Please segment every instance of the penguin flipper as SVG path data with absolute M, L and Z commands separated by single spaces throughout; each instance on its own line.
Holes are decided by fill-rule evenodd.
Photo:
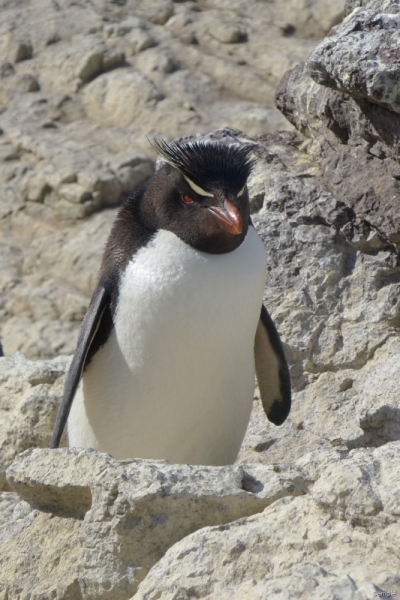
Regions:
M 275 326 L 266 308 L 262 305 L 260 318 L 256 332 L 254 349 L 255 351 L 255 362 L 256 374 L 262 402 L 264 410 L 269 420 L 276 425 L 281 425 L 286 419 L 289 414 L 291 406 L 291 392 L 289 371 L 279 335 Z
M 99 285 L 92 298 L 90 305 L 81 325 L 78 340 L 77 347 L 68 372 L 66 380 L 62 399 L 56 419 L 49 447 L 54 448 L 58 447 L 68 418 L 76 390 L 87 362 L 89 352 L 94 338 L 100 325 L 104 313 L 110 302 L 110 296 L 103 286 Z

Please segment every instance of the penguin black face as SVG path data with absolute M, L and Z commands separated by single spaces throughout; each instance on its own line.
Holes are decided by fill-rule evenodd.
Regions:
M 249 223 L 250 211 L 246 182 L 254 163 L 250 157 L 251 149 L 245 146 L 194 142 L 176 142 L 169 144 L 159 139 L 154 145 L 162 160 L 149 184 L 143 199 L 143 210 L 147 221 L 156 229 L 165 229 L 173 232 L 182 240 L 198 250 L 217 254 L 229 252 L 237 248 L 243 241 L 247 233 Z

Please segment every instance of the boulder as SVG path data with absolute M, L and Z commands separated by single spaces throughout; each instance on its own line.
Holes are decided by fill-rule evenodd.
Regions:
M 375 450 L 355 450 L 345 457 L 333 453 L 321 461 L 321 452 L 309 455 L 300 462 L 305 470 L 319 464 L 317 480 L 310 488 L 310 495 L 280 499 L 261 513 L 224 526 L 204 528 L 188 536 L 168 550 L 165 555 L 151 570 L 139 587 L 135 600 L 167 599 L 172 597 L 209 599 L 218 598 L 249 598 L 262 600 L 267 596 L 284 600 L 295 595 L 301 598 L 343 598 L 354 600 L 367 600 L 379 592 L 388 593 L 395 597 L 400 591 L 400 580 L 398 571 L 399 517 L 398 508 L 399 486 L 397 462 L 399 458 L 400 444 L 396 442 Z M 392 500 L 385 500 L 388 489 Z
M 379 13 L 369 10 L 358 9 L 346 18 L 313 52 L 307 61 L 307 69 L 309 74 L 317 83 L 349 94 L 355 99 L 365 99 L 398 113 L 400 112 L 399 90 L 400 86 L 400 73 L 396 49 L 399 43 L 400 35 L 400 15 Z
M 0 563 L 2 567 L 0 591 L 14 597 L 45 599 L 51 595 L 60 600 L 72 598 L 121 600 L 130 598 L 150 569 L 163 555 L 169 547 L 189 534 L 206 526 L 224 524 L 259 512 L 279 498 L 307 493 L 307 479 L 303 470 L 295 466 L 203 467 L 170 464 L 165 461 L 136 460 L 116 461 L 109 456 L 86 449 L 63 449 L 59 450 L 30 450 L 20 455 L 7 472 L 9 484 L 25 501 L 14 509 L 14 517 L 0 531 Z
M 69 362 L 68 357 L 60 357 L 50 361 L 39 361 L 31 362 L 21 355 L 16 354 L 12 356 L 0 358 L 0 491 L 9 489 L 5 476 L 6 469 L 11 463 L 16 455 L 31 447 L 44 447 L 48 445 L 58 406 L 61 399 L 65 376 L 65 372 Z M 7 496 L 2 496 L 3 503 Z

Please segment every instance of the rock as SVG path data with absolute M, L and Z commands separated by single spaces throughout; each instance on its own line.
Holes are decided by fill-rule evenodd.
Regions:
M 327 34 L 331 28 L 342 20 L 343 14 L 343 2 L 336 3 L 329 0 L 292 0 L 286 4 L 276 8 L 281 9 L 283 14 L 280 17 L 284 25 L 292 24 L 294 30 L 289 35 L 296 33 L 301 36 L 307 38 L 320 38 Z M 296 14 L 296 18 L 290 17 Z
M 82 223 L 73 229 L 65 229 L 45 235 L 32 242 L 22 264 L 19 264 L 19 272 L 4 273 L 2 281 L 4 288 L 2 295 L 3 318 L 5 322 L 2 327 L 4 338 L 4 348 L 7 355 L 17 351 L 43 358 L 47 358 L 60 353 L 71 354 L 75 348 L 78 327 L 86 311 L 90 296 L 96 283 L 100 257 L 116 213 L 104 211 L 87 223 Z M 40 270 L 38 264 L 42 265 Z
M 359 11 L 354 12 L 339 26 L 316 48 L 307 61 L 307 69 L 310 76 L 318 83 L 349 94 L 356 99 L 365 99 L 399 113 L 400 109 L 399 93 L 400 89 L 400 73 L 396 56 L 396 50 L 400 37 L 400 16 L 375 13 L 371 10 Z
M 349 15 L 354 9 L 361 7 L 368 9 L 374 10 L 381 13 L 385 13 L 394 14 L 399 12 L 399 5 L 397 0 L 346 0 L 345 4 L 344 13 L 345 16 Z
M 2 79 L 10 76 L 14 74 L 15 72 L 13 65 L 9 62 L 5 61 L 1 63 L 0 68 L 0 75 Z
M 10 32 L 4 36 L 2 45 L 0 47 L 0 55 L 2 54 L 9 59 L 11 63 L 19 63 L 19 62 L 31 59 L 33 55 L 33 49 L 32 44 L 29 38 L 23 39 L 23 36 L 20 37 L 13 32 Z
M 30 362 L 21 355 L 16 355 L 0 358 L 0 490 L 9 489 L 5 479 L 5 471 L 17 454 L 31 447 L 44 447 L 48 445 L 57 410 L 62 394 L 65 372 L 70 360 L 66 357 L 61 357 L 48 361 Z
M 35 92 L 41 89 L 37 78 L 30 74 L 25 74 L 20 76 L 15 85 L 14 90 L 20 93 L 24 93 Z
M 111 72 L 98 78 L 85 89 L 84 102 L 88 115 L 93 118 L 108 125 L 121 126 L 126 126 L 138 121 L 142 116 L 141 111 L 152 111 L 158 102 L 163 99 L 163 95 L 149 79 L 138 73 Z
M 138 69 L 145 75 L 149 77 L 153 77 L 154 81 L 160 82 L 164 80 L 163 77 L 158 77 L 159 74 L 169 74 L 179 70 L 179 63 L 173 55 L 164 48 L 156 47 L 141 53 L 136 59 L 135 63 Z M 155 76 L 158 79 L 154 79 Z
M 75 350 L 77 335 L 77 328 L 81 320 L 81 312 L 77 314 L 78 318 L 72 323 L 66 314 L 66 322 L 61 322 L 60 318 L 54 319 L 51 314 L 39 319 L 23 316 L 17 317 L 8 315 L 10 311 L 6 309 L 7 321 L 1 329 L 6 340 L 6 354 L 21 351 L 29 355 L 41 358 L 63 354 L 71 354 Z M 28 299 L 28 312 L 35 300 L 40 299 L 44 295 L 46 288 L 34 290 L 36 294 Z M 43 308 L 53 305 L 53 298 L 45 299 Z M 60 294 L 61 289 L 54 286 L 52 291 L 53 295 Z M 19 312 L 19 306 L 13 310 Z M 87 307 L 86 301 L 83 306 Z
M 141 30 L 135 30 L 129 37 L 129 42 L 128 47 L 130 50 L 130 54 L 133 55 L 137 54 L 143 51 L 156 45 L 155 41 L 150 35 L 145 32 Z
M 325 186 L 325 174 L 316 161 L 301 148 L 302 140 L 296 133 L 274 134 L 261 143 L 253 140 L 255 150 L 262 160 L 248 182 L 254 210 L 261 209 L 252 219 L 267 248 L 268 282 L 265 292 L 265 301 L 279 329 L 291 368 L 292 385 L 296 391 L 292 412 L 287 422 L 279 428 L 271 428 L 266 421 L 258 401 L 256 401 L 248 433 L 239 456 L 239 462 L 268 462 L 284 455 L 289 460 L 294 460 L 312 449 L 333 447 L 354 448 L 365 445 L 379 446 L 398 437 L 399 418 L 396 409 L 396 379 L 393 360 L 398 342 L 397 318 L 398 310 L 397 253 L 383 235 L 378 248 L 370 226 L 363 220 L 363 242 L 351 236 L 361 223 L 349 206 L 333 197 Z M 373 381 L 377 372 L 383 372 L 377 387 Z
M 351 206 L 360 218 L 369 223 L 391 243 L 398 244 L 400 240 L 399 235 L 398 209 L 399 197 L 395 166 L 398 160 L 398 135 L 400 123 L 398 114 L 366 101 L 361 102 L 339 92 L 320 86 L 310 79 L 304 67 L 300 65 L 286 74 L 277 90 L 277 105 L 297 129 L 312 141 L 309 150 L 321 164 L 323 176 L 327 186 L 341 201 Z M 358 233 L 353 228 L 349 235 L 355 241 L 360 238 L 360 226 L 356 226 Z M 385 198 L 391 198 L 390 204 L 385 202 Z
M 174 13 L 174 6 L 173 2 L 167 1 L 161 2 L 157 2 L 148 6 L 144 6 L 140 8 L 137 14 L 142 18 L 156 25 L 164 25 L 168 20 Z
M 392 442 L 372 451 L 368 449 L 353 450 L 345 461 L 339 463 L 336 457 L 332 456 L 331 461 L 324 464 L 324 472 L 313 486 L 311 492 L 313 498 L 319 506 L 323 508 L 335 519 L 351 522 L 354 525 L 363 525 L 367 527 L 374 522 L 374 518 L 378 515 L 380 519 L 388 523 L 392 523 L 390 515 L 397 518 L 400 514 L 399 482 L 396 475 L 399 446 L 399 442 Z M 298 461 L 307 471 L 307 462 L 315 460 L 316 456 L 309 455 Z
M 125 55 L 121 52 L 114 52 L 109 49 L 107 49 L 103 52 L 102 57 L 101 70 L 104 72 L 115 68 L 123 64 L 125 60 Z
M 198 598 L 240 598 L 249 597 L 257 599 L 268 597 L 289 598 L 292 592 L 303 598 L 346 598 L 367 600 L 378 590 L 391 591 L 394 595 L 400 591 L 398 573 L 398 553 L 399 535 L 397 506 L 399 490 L 398 468 L 396 464 L 400 453 L 400 442 L 396 442 L 375 450 L 356 450 L 343 457 L 334 452 L 321 461 L 321 453 L 312 453 L 298 462 L 305 469 L 313 473 L 317 480 L 310 488 L 310 495 L 279 500 L 259 514 L 219 527 L 207 527 L 192 534 L 173 546 L 151 570 L 139 587 L 135 600 L 194 596 Z M 388 491 L 392 500 L 385 500 Z
M 50 192 L 51 189 L 48 185 L 45 178 L 42 175 L 35 173 L 30 172 L 24 179 L 22 183 L 22 188 L 21 190 L 23 197 L 26 201 L 37 202 L 43 202 L 46 194 Z
M 201 21 L 201 28 L 198 35 L 205 35 L 210 36 L 223 43 L 228 44 L 243 42 L 247 40 L 247 34 L 245 29 L 239 19 L 228 18 L 224 15 L 214 15 L 210 10 Z
M 277 112 L 262 105 L 258 105 L 247 103 L 237 103 L 232 114 L 232 125 L 237 129 L 248 132 L 249 135 L 260 135 L 274 132 L 280 129 L 289 129 L 288 125 Z
M 77 92 L 83 84 L 89 82 L 96 76 L 101 73 L 103 66 L 103 56 L 105 61 L 107 60 L 108 51 L 99 40 L 78 36 L 74 36 L 68 45 L 64 43 L 57 45 L 56 49 L 51 46 L 46 49 L 43 54 L 43 63 L 41 79 L 45 88 L 67 93 Z M 122 62 L 123 58 L 121 56 L 119 62 Z
M 10 492 L 0 492 L 0 531 L 3 526 L 9 522 L 13 517 L 14 511 L 17 505 L 21 503 L 21 500 L 18 494 Z M 31 510 L 30 505 L 29 507 L 29 513 Z
M 283 466 L 279 471 L 271 467 L 197 467 L 169 464 L 165 461 L 132 460 L 119 462 L 106 455 L 90 450 L 69 449 L 65 450 L 30 450 L 19 457 L 8 471 L 10 485 L 32 506 L 40 508 L 10 523 L 0 531 L 1 541 L 2 586 L 11 595 L 23 594 L 27 597 L 46 598 L 51 593 L 60 598 L 69 598 L 72 589 L 75 597 L 121 599 L 131 596 L 150 568 L 170 546 L 190 533 L 205 526 L 221 524 L 259 512 L 277 498 L 305 493 L 307 482 L 301 468 Z M 16 575 L 23 567 L 25 574 L 23 579 Z

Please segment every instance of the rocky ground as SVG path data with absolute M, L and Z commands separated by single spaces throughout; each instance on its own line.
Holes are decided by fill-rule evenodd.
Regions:
M 219 598 L 228 599 L 302 598 L 367 600 L 400 595 L 400 421 L 398 357 L 400 352 L 400 243 L 399 210 L 400 70 L 398 56 L 400 13 L 399 0 L 346 0 L 345 19 L 317 43 L 340 18 L 344 6 L 330 1 L 245 2 L 104 2 L 69 2 L 2 5 L 0 151 L 1 268 L 0 305 L 2 340 L 6 356 L 0 360 L 0 539 L 0 599 L 98 600 Z M 176 466 L 160 461 L 118 461 L 91 451 L 27 449 L 47 446 L 69 359 L 79 323 L 95 280 L 99 257 L 118 203 L 154 166 L 146 135 L 175 136 L 214 129 L 214 140 L 251 144 L 259 162 L 249 182 L 254 223 L 267 249 L 268 271 L 265 300 L 281 334 L 290 366 L 294 395 L 293 412 L 279 429 L 267 423 L 256 396 L 250 426 L 236 465 L 222 468 Z M 16 349 L 27 355 L 9 355 Z

